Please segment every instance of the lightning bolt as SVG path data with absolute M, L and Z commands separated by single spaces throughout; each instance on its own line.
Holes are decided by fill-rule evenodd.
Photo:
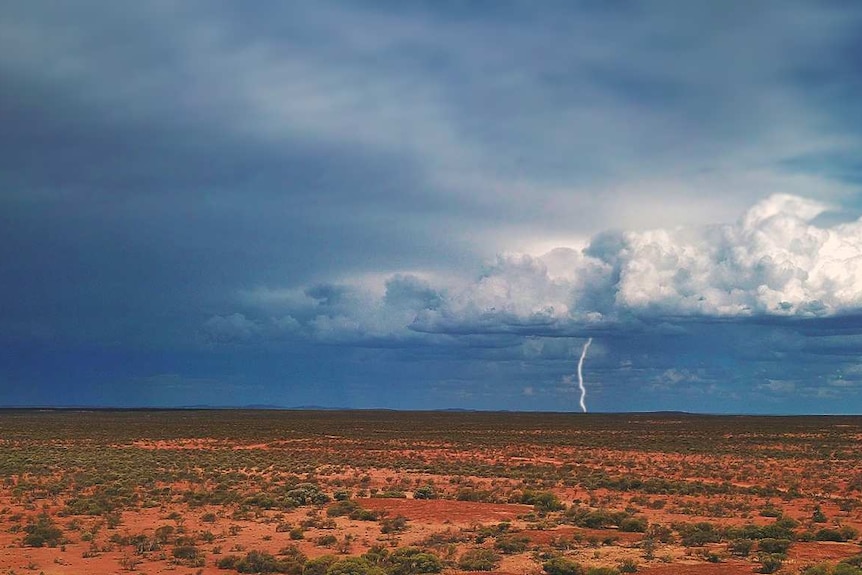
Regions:
M 583 375 L 582 370 L 584 361 L 589 347 L 592 342 L 592 338 L 589 338 L 584 345 L 580 357 L 577 368 L 578 382 L 581 394 L 580 399 L 580 407 L 585 414 L 587 410 L 585 403 L 586 390 L 583 383 Z

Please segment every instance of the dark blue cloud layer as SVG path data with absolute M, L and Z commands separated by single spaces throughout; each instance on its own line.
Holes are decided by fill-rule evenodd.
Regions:
M 559 409 L 577 406 L 569 381 L 584 337 L 597 337 L 586 366 L 592 408 L 730 411 L 859 411 L 858 322 L 853 279 L 808 282 L 799 296 L 778 263 L 738 267 L 745 289 L 724 301 L 708 289 L 728 279 L 704 272 L 678 252 L 676 264 L 651 257 L 656 247 L 713 245 L 674 233 L 675 226 L 728 222 L 774 192 L 817 198 L 837 208 L 811 225 L 828 231 L 859 216 L 859 67 L 860 9 L 844 3 L 724 3 L 720 7 L 655 3 L 449 4 L 407 3 L 296 6 L 277 3 L 155 2 L 133 6 L 104 2 L 34 3 L 6 2 L 0 31 L 0 404 L 180 405 L 202 403 Z M 543 254 L 554 246 L 570 246 L 540 260 L 559 281 L 539 282 L 538 257 L 494 256 L 504 252 Z M 614 229 L 670 232 L 670 243 L 645 238 L 636 246 Z M 640 251 L 626 260 L 654 266 L 628 270 L 613 261 L 626 249 Z M 787 298 L 751 297 L 761 283 Z M 754 236 L 730 246 L 756 245 Z

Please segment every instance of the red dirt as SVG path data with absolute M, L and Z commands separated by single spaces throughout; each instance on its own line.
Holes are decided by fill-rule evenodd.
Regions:
M 509 430 L 507 415 L 492 434 L 481 428 L 462 438 L 443 428 L 405 438 L 398 434 L 384 435 L 367 422 L 342 436 L 308 431 L 305 427 L 235 440 L 216 434 L 188 437 L 176 435 L 118 439 L 34 439 L 30 444 L 0 439 L 0 458 L 9 450 L 19 458 L 45 458 L 35 472 L 9 474 L 0 483 L 0 573 L 120 573 L 122 558 L 135 558 L 133 546 L 111 543 L 112 536 L 153 535 L 158 527 L 170 525 L 195 538 L 205 560 L 203 567 L 177 564 L 171 555 L 177 541 L 166 543 L 161 551 L 147 553 L 129 573 L 185 575 L 232 575 L 214 565 L 221 556 L 259 550 L 273 554 L 293 544 L 310 559 L 326 554 L 359 555 L 376 545 L 392 549 L 434 540 L 432 550 L 446 560 L 448 573 L 457 572 L 456 561 L 467 549 L 495 546 L 494 529 L 502 521 L 510 524 L 507 531 L 528 537 L 530 545 L 526 551 L 503 556 L 495 575 L 539 575 L 543 569 L 534 554 L 561 554 L 586 566 L 615 566 L 625 559 L 639 563 L 638 573 L 650 575 L 739 575 L 757 572 L 758 562 L 729 555 L 726 542 L 688 549 L 677 543 L 658 544 L 654 559 L 644 560 L 643 533 L 573 527 L 559 512 L 542 516 L 530 505 L 455 500 L 460 490 L 485 491 L 490 500 L 515 501 L 527 491 L 551 491 L 567 506 L 627 513 L 662 526 L 707 521 L 719 528 L 749 524 L 768 525 L 776 519 L 760 513 L 767 505 L 800 522 L 797 533 L 842 525 L 862 530 L 862 506 L 858 505 L 859 491 L 848 488 L 851 478 L 861 477 L 855 453 L 859 426 L 840 429 L 826 421 L 808 435 L 738 431 L 714 436 L 698 436 L 701 443 L 653 445 L 651 433 L 669 427 L 688 438 L 698 424 L 654 419 L 628 422 L 641 427 L 644 436 L 633 443 L 619 427 L 598 436 L 596 445 L 582 439 L 590 430 L 546 427 L 546 420 L 537 417 L 537 428 L 510 435 L 510 442 L 497 441 L 497 430 Z M 156 476 L 133 486 L 138 499 L 121 512 L 119 527 L 109 530 L 104 516 L 60 515 L 71 496 L 90 496 L 112 481 L 110 473 L 87 484 L 88 469 L 74 458 L 64 460 L 71 470 L 53 464 L 65 451 L 133 466 L 146 454 L 167 462 L 164 469 L 139 471 Z M 286 484 L 315 483 L 330 497 L 340 490 L 348 490 L 360 507 L 409 520 L 403 533 L 382 533 L 382 522 L 326 517 L 327 505 L 308 505 L 280 510 L 241 503 L 250 495 L 283 493 Z M 789 574 L 818 561 L 834 562 L 861 552 L 858 535 L 849 543 L 793 542 L 786 564 Z M 51 514 L 67 540 L 62 548 L 22 548 L 23 528 L 42 511 Z M 238 497 L 224 506 L 191 507 L 183 501 L 187 490 L 210 494 L 221 481 L 222 473 Z M 411 493 L 421 485 L 433 485 L 442 499 L 376 498 L 367 495 L 389 491 Z M 651 490 L 591 480 L 616 477 L 666 480 L 669 486 Z M 296 526 L 308 521 L 302 539 L 292 539 L 285 525 Z M 725 449 L 715 456 L 702 447 L 723 440 Z M 816 506 L 829 518 L 825 524 L 811 522 Z M 335 535 L 338 546 L 323 546 L 320 537 Z M 830 440 L 828 454 L 817 441 L 822 436 Z M 297 461 L 297 472 L 291 465 L 277 466 L 281 460 Z M 720 563 L 705 561 L 709 552 L 718 555 Z M 216 515 L 214 522 L 201 520 L 206 512 Z M 725 490 L 685 488 L 695 484 Z M 64 484 L 58 493 L 44 489 Z M 123 468 L 112 472 L 127 479 Z M 737 450 L 737 440 L 750 442 Z M 94 543 L 84 540 L 92 530 Z M 141 506 L 148 497 L 156 502 Z

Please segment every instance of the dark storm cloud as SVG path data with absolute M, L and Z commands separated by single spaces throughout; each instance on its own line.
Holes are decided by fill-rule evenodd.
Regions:
M 859 208 L 855 159 L 858 155 L 858 9 L 842 4 L 775 3 L 706 5 L 581 3 L 460 5 L 340 3 L 239 5 L 227 2 L 65 2 L 6 2 L 0 12 L 0 341 L 23 353 L 7 353 L 0 379 L 51 394 L 63 362 L 80 363 L 67 379 L 101 381 L 78 401 L 96 401 L 110 377 L 135 390 L 128 402 L 145 401 L 147 384 L 180 402 L 193 395 L 168 390 L 200 388 L 278 390 L 311 403 L 337 389 L 364 406 L 388 397 L 381 379 L 401 380 L 404 405 L 425 399 L 442 407 L 471 396 L 480 406 L 552 406 L 584 336 L 599 336 L 590 356 L 605 398 L 642 381 L 653 381 L 666 400 L 683 387 L 733 394 L 757 377 L 771 381 L 759 394 L 781 394 L 806 387 L 788 377 L 831 353 L 851 361 L 858 278 L 820 272 L 825 264 L 855 269 L 849 256 L 820 257 L 859 248 L 837 225 L 851 225 Z M 752 224 L 719 228 L 776 191 L 831 202 L 838 216 L 794 222 L 796 234 Z M 147 356 L 127 370 L 96 368 L 136 352 Z M 815 249 L 817 229 L 845 243 Z M 790 259 L 779 248 L 784 240 L 800 244 Z M 772 260 L 732 259 L 733 250 Z M 211 365 L 195 354 L 229 357 Z M 847 393 L 849 377 L 829 393 Z M 749 345 L 726 345 L 712 333 Z

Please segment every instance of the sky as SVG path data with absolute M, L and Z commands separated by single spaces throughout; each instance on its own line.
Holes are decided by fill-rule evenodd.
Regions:
M 583 368 L 589 412 L 677 410 L 713 413 L 861 413 L 862 397 L 862 4 L 842 1 L 612 2 L 588 0 L 551 2 L 301 2 L 8 0 L 0 12 L 0 406 L 312 406 L 364 408 L 580 411 L 576 367 L 585 342 L 593 338 Z

